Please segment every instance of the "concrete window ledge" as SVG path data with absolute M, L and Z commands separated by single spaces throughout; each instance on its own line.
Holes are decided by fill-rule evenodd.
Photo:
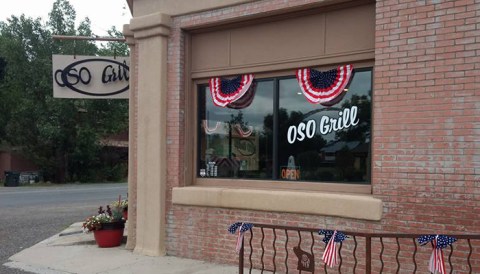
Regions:
M 185 205 L 240 209 L 308 214 L 334 216 L 357 219 L 379 221 L 382 216 L 382 201 L 369 195 L 362 195 L 310 192 L 278 190 L 236 189 L 217 187 L 207 187 L 194 186 L 190 187 L 173 187 L 172 204 Z

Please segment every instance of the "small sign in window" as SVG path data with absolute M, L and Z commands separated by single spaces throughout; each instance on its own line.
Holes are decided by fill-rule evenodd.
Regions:
M 288 166 L 282 166 L 280 170 L 280 178 L 284 180 L 299 180 L 301 179 L 300 166 L 292 166 L 294 167 Z

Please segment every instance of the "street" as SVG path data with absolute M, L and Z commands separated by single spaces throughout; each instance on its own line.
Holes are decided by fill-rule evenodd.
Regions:
M 0 274 L 18 274 L 27 272 L 11 269 L 3 266 L 10 256 L 43 240 L 59 232 L 75 222 L 79 222 L 89 216 L 96 214 L 97 208 L 117 200 L 120 194 L 125 199 L 127 192 L 127 183 L 110 183 L 108 184 L 89 184 L 59 185 L 43 187 L 0 187 Z

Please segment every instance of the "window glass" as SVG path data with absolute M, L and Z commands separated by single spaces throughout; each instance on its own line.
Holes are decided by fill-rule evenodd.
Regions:
M 337 104 L 327 107 L 317 104 L 311 104 L 304 96 L 295 77 L 286 77 L 271 79 L 255 79 L 251 102 L 245 100 L 234 106 L 222 108 L 214 105 L 207 85 L 199 85 L 198 132 L 198 177 L 241 178 L 296 181 L 370 183 L 370 160 L 372 69 L 368 69 L 355 69 L 352 79 L 343 98 Z
M 199 97 L 199 123 L 200 149 L 199 176 L 204 177 L 233 178 L 259 178 L 272 179 L 272 151 L 273 147 L 272 138 L 272 122 L 267 120 L 273 116 L 273 81 L 257 81 L 253 89 L 247 92 L 254 92 L 253 102 L 241 102 L 234 107 L 217 107 L 213 103 L 208 86 L 201 86 Z M 244 95 L 249 97 L 253 94 Z
M 363 182 L 369 181 L 371 110 L 371 70 L 355 71 L 354 76 L 342 100 L 333 106 L 326 107 L 308 102 L 302 92 L 296 78 L 279 80 L 279 128 L 278 143 L 281 148 L 278 152 L 278 162 L 279 178 L 287 180 L 318 181 Z

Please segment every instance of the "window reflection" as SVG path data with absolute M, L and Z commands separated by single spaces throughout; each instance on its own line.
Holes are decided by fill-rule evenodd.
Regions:
M 371 117 L 371 69 L 362 71 L 356 71 L 352 81 L 347 88 L 348 90 L 342 101 L 331 107 L 326 107 L 319 105 L 310 104 L 303 95 L 295 78 L 280 80 L 279 85 L 279 142 L 278 163 L 280 174 L 280 179 L 313 181 L 368 182 L 370 171 L 370 139 Z
M 370 169 L 372 69 L 355 69 L 353 77 L 342 100 L 333 106 L 328 107 L 309 103 L 302 93 L 297 80 L 293 77 L 267 80 L 256 79 L 254 92 L 224 108 L 214 106 L 208 86 L 199 86 L 198 129 L 199 142 L 198 151 L 198 176 L 212 178 L 242 178 L 297 181 L 366 183 L 370 181 Z
M 200 87 L 200 111 L 199 115 L 200 119 L 200 154 L 200 177 L 236 178 L 272 178 L 272 127 L 264 123 L 265 117 L 273 115 L 273 81 L 259 81 L 250 92 L 255 92 L 252 102 L 236 102 L 227 108 L 215 107 L 212 101 L 208 86 Z

